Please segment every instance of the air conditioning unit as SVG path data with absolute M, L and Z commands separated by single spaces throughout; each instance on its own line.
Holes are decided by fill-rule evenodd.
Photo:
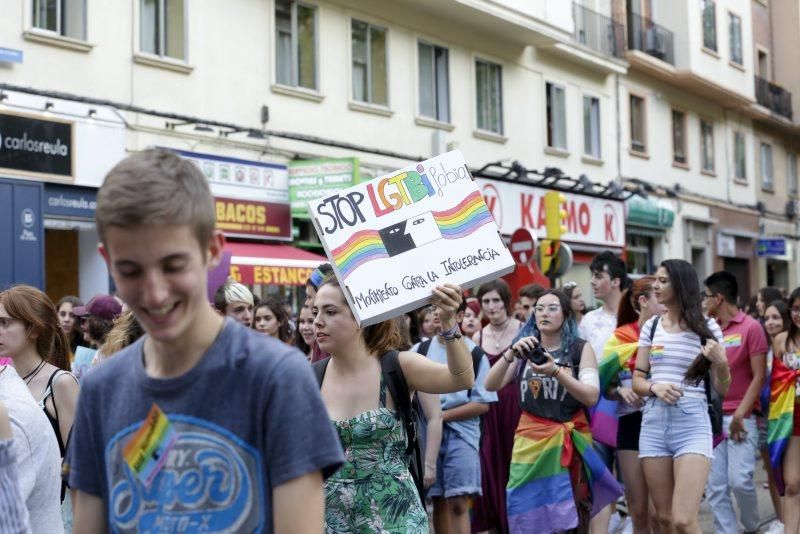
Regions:
M 789 200 L 786 204 L 785 213 L 788 218 L 793 219 L 797 217 L 800 213 L 800 201 L 796 200 Z

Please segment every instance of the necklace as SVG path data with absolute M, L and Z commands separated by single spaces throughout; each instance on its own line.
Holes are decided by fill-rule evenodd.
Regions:
M 492 333 L 492 337 L 494 338 L 495 342 L 495 350 L 500 350 L 500 342 L 504 337 L 509 326 L 510 326 L 512 318 L 508 316 L 505 326 L 502 331 L 499 337 L 497 336 L 496 331 L 493 324 L 490 323 L 490 329 Z
M 22 378 L 26 385 L 30 383 L 35 377 L 44 365 L 46 363 L 43 358 L 40 363 L 29 373 Z

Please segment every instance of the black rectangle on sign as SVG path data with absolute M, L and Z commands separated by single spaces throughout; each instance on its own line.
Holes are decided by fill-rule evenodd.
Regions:
M 0 168 L 66 177 L 72 177 L 72 123 L 46 120 L 18 115 L 0 113 Z

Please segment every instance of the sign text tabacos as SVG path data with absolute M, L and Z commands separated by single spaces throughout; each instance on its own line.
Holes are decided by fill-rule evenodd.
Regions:
M 563 236 L 563 241 L 613 247 L 622 247 L 626 244 L 624 228 L 625 216 L 624 202 L 565 192 L 567 217 L 565 223 L 568 230 Z M 492 180 L 475 179 L 490 210 L 503 234 L 510 234 L 520 227 L 528 228 L 541 239 L 545 238 L 545 221 L 544 194 L 549 190 L 541 188 Z
M 276 239 L 291 240 L 291 228 L 288 204 L 284 204 L 215 197 L 215 208 L 217 227 L 229 235 Z
M 420 306 L 429 300 L 432 288 L 447 282 L 470 287 L 513 270 L 514 263 L 499 236 L 497 227 L 459 152 L 455 151 L 410 166 L 393 173 L 350 188 L 309 203 L 309 210 L 327 254 L 346 293 L 351 309 L 362 326 L 376 323 Z

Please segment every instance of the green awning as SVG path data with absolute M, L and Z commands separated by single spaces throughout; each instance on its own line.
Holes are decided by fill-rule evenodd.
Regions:
M 654 202 L 637 196 L 634 196 L 626 201 L 627 212 L 626 221 L 626 225 L 639 226 L 648 228 L 663 229 L 671 228 L 674 222 L 675 217 L 675 213 L 670 209 L 660 206 Z

